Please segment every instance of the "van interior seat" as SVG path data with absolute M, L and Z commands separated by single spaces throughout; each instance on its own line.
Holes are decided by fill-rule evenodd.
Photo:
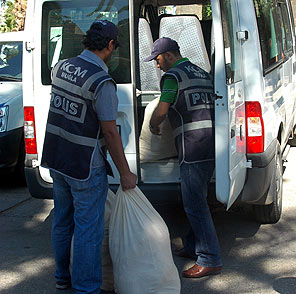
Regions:
M 148 57 L 151 53 L 153 44 L 153 40 L 149 24 L 145 18 L 139 18 L 138 30 L 139 38 L 139 61 L 140 79 L 141 91 L 160 91 L 160 82 L 161 74 L 160 69 L 157 68 L 155 61 L 148 62 L 144 62 L 144 59 Z
M 162 17 L 160 21 L 159 37 L 168 37 L 177 41 L 180 47 L 180 51 L 182 56 L 188 58 L 193 63 L 197 65 L 209 73 L 211 71 L 211 67 L 205 44 L 202 30 L 200 22 L 196 15 L 179 15 L 177 16 Z

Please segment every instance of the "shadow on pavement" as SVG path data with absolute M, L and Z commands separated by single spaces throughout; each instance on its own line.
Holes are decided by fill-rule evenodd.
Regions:
M 4 171 L 0 171 L 0 188 L 8 188 L 23 187 L 27 187 L 26 182 L 24 177 L 15 172 L 7 173 Z
M 181 279 L 182 285 L 182 294 L 235 294 L 239 293 L 266 294 L 295 294 L 296 280 L 293 276 L 294 266 L 288 266 L 289 262 L 295 260 L 295 225 L 296 215 L 293 209 L 285 213 L 281 221 L 274 225 L 260 225 L 252 220 L 252 214 L 248 207 L 235 207 L 227 212 L 220 206 L 210 206 L 219 240 L 224 267 L 221 275 L 199 279 Z M 31 198 L 20 206 L 0 214 L 0 235 L 6 237 L 0 239 L 0 247 L 1 251 L 0 260 L 0 294 L 43 294 L 56 293 L 71 294 L 72 290 L 60 291 L 55 289 L 54 272 L 55 268 L 51 246 L 52 201 L 35 199 Z M 156 208 L 167 224 L 170 232 L 172 244 L 179 245 L 187 232 L 188 225 L 182 206 L 170 206 L 157 206 Z M 193 264 L 194 262 L 184 258 L 174 257 L 179 273 Z M 0 187 L 2 191 L 8 189 Z
M 283 277 L 285 278 L 280 278 L 274 281 L 273 287 L 278 293 L 283 294 L 295 294 L 296 290 L 296 277 Z

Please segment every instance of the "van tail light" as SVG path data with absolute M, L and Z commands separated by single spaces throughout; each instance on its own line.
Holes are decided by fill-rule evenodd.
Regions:
M 259 102 L 246 102 L 246 118 L 247 140 L 247 153 L 262 153 L 264 150 L 264 124 L 262 116 L 262 111 L 261 106 Z
M 37 148 L 36 137 L 35 126 L 34 107 L 24 107 L 24 133 L 25 145 L 26 153 L 29 154 L 37 154 Z

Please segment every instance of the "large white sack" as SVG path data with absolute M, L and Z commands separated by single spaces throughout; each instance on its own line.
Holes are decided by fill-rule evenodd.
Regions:
M 114 288 L 114 281 L 112 261 L 109 250 L 109 225 L 112 208 L 115 202 L 116 196 L 109 188 L 105 204 L 104 217 L 104 238 L 102 242 L 102 251 L 101 249 L 102 254 L 101 258 L 102 268 L 102 282 L 101 289 L 105 290 L 106 291 L 112 291 Z M 70 272 L 72 272 L 73 248 L 74 238 L 72 238 L 71 248 L 70 263 Z
M 173 157 L 177 156 L 172 129 L 168 117 L 160 124 L 160 131 L 161 135 L 155 135 L 150 132 L 149 127 L 149 123 L 153 112 L 159 102 L 159 98 L 156 98 L 149 103 L 146 107 L 140 136 L 139 140 L 140 158 L 141 162 L 146 162 L 159 160 Z
M 109 228 L 109 248 L 113 264 L 115 287 L 119 294 L 180 294 L 180 280 L 177 269 L 173 261 L 170 243 L 168 228 L 163 220 L 138 187 L 123 192 L 120 186 L 116 194 L 116 200 L 112 210 Z

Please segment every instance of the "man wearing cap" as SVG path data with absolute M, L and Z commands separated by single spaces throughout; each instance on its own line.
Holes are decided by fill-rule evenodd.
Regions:
M 54 68 L 52 72 L 52 90 L 41 165 L 50 169 L 50 173 L 53 179 L 54 212 L 52 230 L 52 241 L 56 265 L 56 288 L 61 289 L 66 289 L 72 285 L 75 293 L 109 293 L 100 290 L 101 280 L 101 244 L 104 232 L 104 207 L 108 189 L 107 174 L 112 175 L 112 170 L 106 159 L 106 146 L 120 174 L 120 180 L 123 190 L 134 188 L 136 184 L 136 176 L 130 170 L 123 149 L 121 139 L 116 127 L 116 121 L 118 101 L 116 90 L 116 84 L 108 73 L 106 63 L 111 57 L 118 44 L 117 38 L 118 32 L 117 28 L 112 22 L 101 20 L 93 23 L 84 37 L 83 42 L 85 49 L 79 56 L 60 61 Z M 71 241 L 74 234 L 72 274 L 70 275 L 69 269 Z
M 205 71 L 192 63 L 186 58 L 182 58 L 177 42 L 169 38 L 159 38 L 154 42 L 151 56 L 147 57 L 145 61 L 156 60 L 158 68 L 165 72 L 161 80 L 161 94 L 160 101 L 152 115 L 150 122 L 150 131 L 156 135 L 161 135 L 159 126 L 168 114 L 173 131 L 180 167 L 182 197 L 184 206 L 190 225 L 190 231 L 186 238 L 185 246 L 174 253 L 179 256 L 196 259 L 196 265 L 182 272 L 183 276 L 189 278 L 198 278 L 208 275 L 221 273 L 222 265 L 219 250 L 219 243 L 207 201 L 207 194 L 208 184 L 214 171 L 214 121 L 213 88 L 211 76 Z

